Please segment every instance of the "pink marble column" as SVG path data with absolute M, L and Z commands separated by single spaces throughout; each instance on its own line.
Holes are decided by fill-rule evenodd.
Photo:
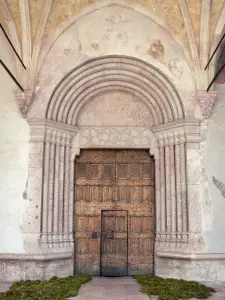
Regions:
M 162 239 L 166 238 L 165 237 L 164 235 L 166 230 L 166 202 L 165 179 L 165 153 L 164 142 L 165 141 L 161 140 L 159 142 L 159 152 L 160 162 L 159 160 L 160 166 L 160 194 L 161 218 L 161 226 L 160 230 L 161 230 Z
M 170 240 L 170 235 L 172 227 L 171 216 L 171 179 L 170 156 L 170 148 L 169 141 L 168 137 L 165 137 L 165 163 L 166 181 L 166 224 L 167 240 Z
M 182 227 L 182 218 L 181 193 L 181 150 L 180 143 L 178 135 L 175 138 L 175 156 L 176 174 L 176 195 L 177 213 L 176 217 L 177 223 L 177 229 L 178 235 L 177 237 L 179 241 L 181 239 Z
M 160 175 L 160 164 L 159 159 L 157 156 L 155 159 L 155 181 L 156 203 L 156 231 L 157 233 L 161 231 L 161 226 L 160 209 Z
M 176 216 L 176 211 L 177 207 L 176 206 L 176 192 L 175 179 L 176 181 L 175 172 L 175 149 L 174 142 L 175 144 L 174 138 L 172 135 L 169 140 L 170 144 L 170 186 L 171 207 L 171 236 L 172 240 L 175 240 L 176 238 L 176 231 L 177 227 Z
M 65 135 L 62 136 L 60 147 L 60 157 L 59 176 L 59 195 L 58 212 L 59 216 L 58 227 L 59 237 L 60 245 L 62 248 L 63 244 L 63 213 L 64 195 L 65 190 L 64 185 L 64 178 L 65 160 L 65 141 L 66 143 Z
M 71 145 L 71 139 L 69 135 L 66 135 L 66 139 L 65 156 L 65 166 L 64 189 L 64 218 L 63 231 L 64 235 L 63 240 L 65 246 L 68 245 L 69 239 L 69 197 L 70 193 L 69 188 L 70 177 L 69 179 L 70 173 L 70 165 Z

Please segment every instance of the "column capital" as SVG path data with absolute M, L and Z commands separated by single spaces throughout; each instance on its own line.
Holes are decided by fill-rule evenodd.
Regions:
M 179 138 L 179 144 L 185 144 L 186 140 L 186 138 L 184 134 L 182 135 L 180 135 Z
M 169 146 L 170 144 L 170 140 L 168 135 L 164 135 L 164 144 L 165 146 Z
M 160 148 L 164 147 L 165 143 L 164 144 L 164 139 L 162 137 L 158 139 L 158 144 Z
M 168 136 L 169 143 L 170 145 L 174 145 L 175 144 L 175 140 L 174 133 L 169 133 Z
M 28 111 L 31 105 L 33 96 L 33 90 L 29 89 L 27 89 L 23 91 L 17 89 L 17 90 L 14 91 L 14 93 L 17 103 L 18 101 L 20 111 L 23 118 L 26 119 L 27 117 Z
M 204 119 L 208 119 L 210 116 L 215 102 L 216 96 L 216 91 L 208 91 L 210 92 L 202 91 L 198 91 L 197 94 L 197 102 L 199 105 L 201 109 L 202 115 Z
M 174 134 L 174 141 L 175 145 L 179 145 L 180 143 L 179 135 L 176 131 Z

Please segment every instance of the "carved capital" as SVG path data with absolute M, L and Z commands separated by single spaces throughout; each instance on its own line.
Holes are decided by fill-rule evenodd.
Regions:
M 17 90 L 14 92 L 15 96 L 16 99 L 19 104 L 20 111 L 23 118 L 26 119 L 27 117 L 28 111 L 32 102 L 33 91 L 29 89 L 23 92 L 19 90 Z
M 210 116 L 215 102 L 216 96 L 216 92 L 214 91 L 208 92 L 202 91 L 198 91 L 197 98 L 197 104 L 198 102 L 201 109 L 202 113 L 204 119 L 208 119 Z

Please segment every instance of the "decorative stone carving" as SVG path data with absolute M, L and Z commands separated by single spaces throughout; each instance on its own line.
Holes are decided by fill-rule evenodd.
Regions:
M 32 102 L 33 92 L 32 90 L 26 90 L 23 92 L 19 90 L 16 90 L 14 93 L 17 101 L 19 104 L 20 111 L 23 118 L 25 119 L 27 118 L 27 114 L 30 106 Z
M 216 92 L 214 91 L 204 92 L 206 91 L 198 91 L 197 100 L 197 104 L 198 102 L 201 109 L 203 117 L 203 118 L 208 119 L 210 116 L 215 102 L 216 96 Z
M 119 127 L 94 127 L 90 128 L 88 127 L 84 127 L 79 131 L 80 137 L 80 148 L 99 147 L 106 147 L 104 148 L 113 147 L 119 147 L 138 148 L 142 147 L 151 148 L 151 143 L 153 136 L 151 130 L 145 128 Z
M 169 81 L 154 70 L 138 61 L 124 57 L 106 57 L 93 60 L 84 65 L 81 70 L 77 69 L 66 77 L 55 90 L 50 100 L 46 114 L 47 120 L 30 120 L 31 130 L 31 147 L 30 159 L 33 160 L 35 145 L 39 149 L 39 155 L 42 159 L 38 172 L 38 176 L 31 176 L 29 191 L 35 190 L 35 186 L 38 186 L 37 202 L 40 207 L 38 216 L 41 220 L 36 222 L 32 229 L 40 241 L 41 251 L 49 253 L 72 251 L 74 246 L 73 235 L 74 179 L 74 160 L 80 149 L 89 148 L 123 148 L 150 149 L 150 154 L 155 156 L 156 200 L 157 229 L 156 236 L 156 252 L 167 253 L 185 253 L 192 251 L 202 251 L 201 230 L 198 223 L 201 218 L 201 211 L 197 211 L 200 217 L 192 219 L 196 209 L 201 203 L 201 199 L 192 194 L 193 187 L 187 179 L 189 166 L 187 162 L 187 145 L 199 145 L 200 139 L 200 121 L 186 119 L 180 100 Z M 120 90 L 124 93 L 130 93 L 149 107 L 153 118 L 149 120 L 150 126 L 140 127 L 135 117 L 133 121 L 134 127 L 123 124 L 119 127 L 101 124 L 97 127 L 90 123 L 88 127 L 81 124 L 77 127 L 80 112 L 85 112 L 85 107 L 93 98 L 104 93 L 110 94 Z M 116 77 L 112 77 L 105 65 L 109 64 Z M 145 80 L 140 74 L 140 68 L 145 70 Z M 63 197 L 60 193 L 60 186 L 64 187 Z M 112 88 L 112 81 L 117 86 Z M 31 213 L 31 218 L 38 214 Z M 75 73 L 80 71 L 80 77 Z M 157 81 L 157 86 L 152 83 Z M 188 158 L 190 159 L 192 151 Z
M 145 127 L 150 128 L 153 122 L 151 114 L 147 105 L 141 101 L 140 101 L 138 97 L 130 93 L 126 93 L 121 91 L 113 91 L 106 93 L 102 93 L 98 95 L 92 99 L 86 104 L 82 108 L 79 112 L 77 119 L 77 126 L 81 127 L 85 127 L 89 126 L 96 127 L 100 126 L 121 127 L 127 126 L 128 127 Z

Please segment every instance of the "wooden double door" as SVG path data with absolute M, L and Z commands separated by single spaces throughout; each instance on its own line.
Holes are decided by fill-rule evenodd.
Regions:
M 155 215 L 154 170 L 154 161 L 147 150 L 83 150 L 80 156 L 75 163 L 75 204 L 74 215 L 75 257 L 75 274 L 84 274 L 108 276 L 123 276 L 139 274 L 153 274 L 154 247 Z

